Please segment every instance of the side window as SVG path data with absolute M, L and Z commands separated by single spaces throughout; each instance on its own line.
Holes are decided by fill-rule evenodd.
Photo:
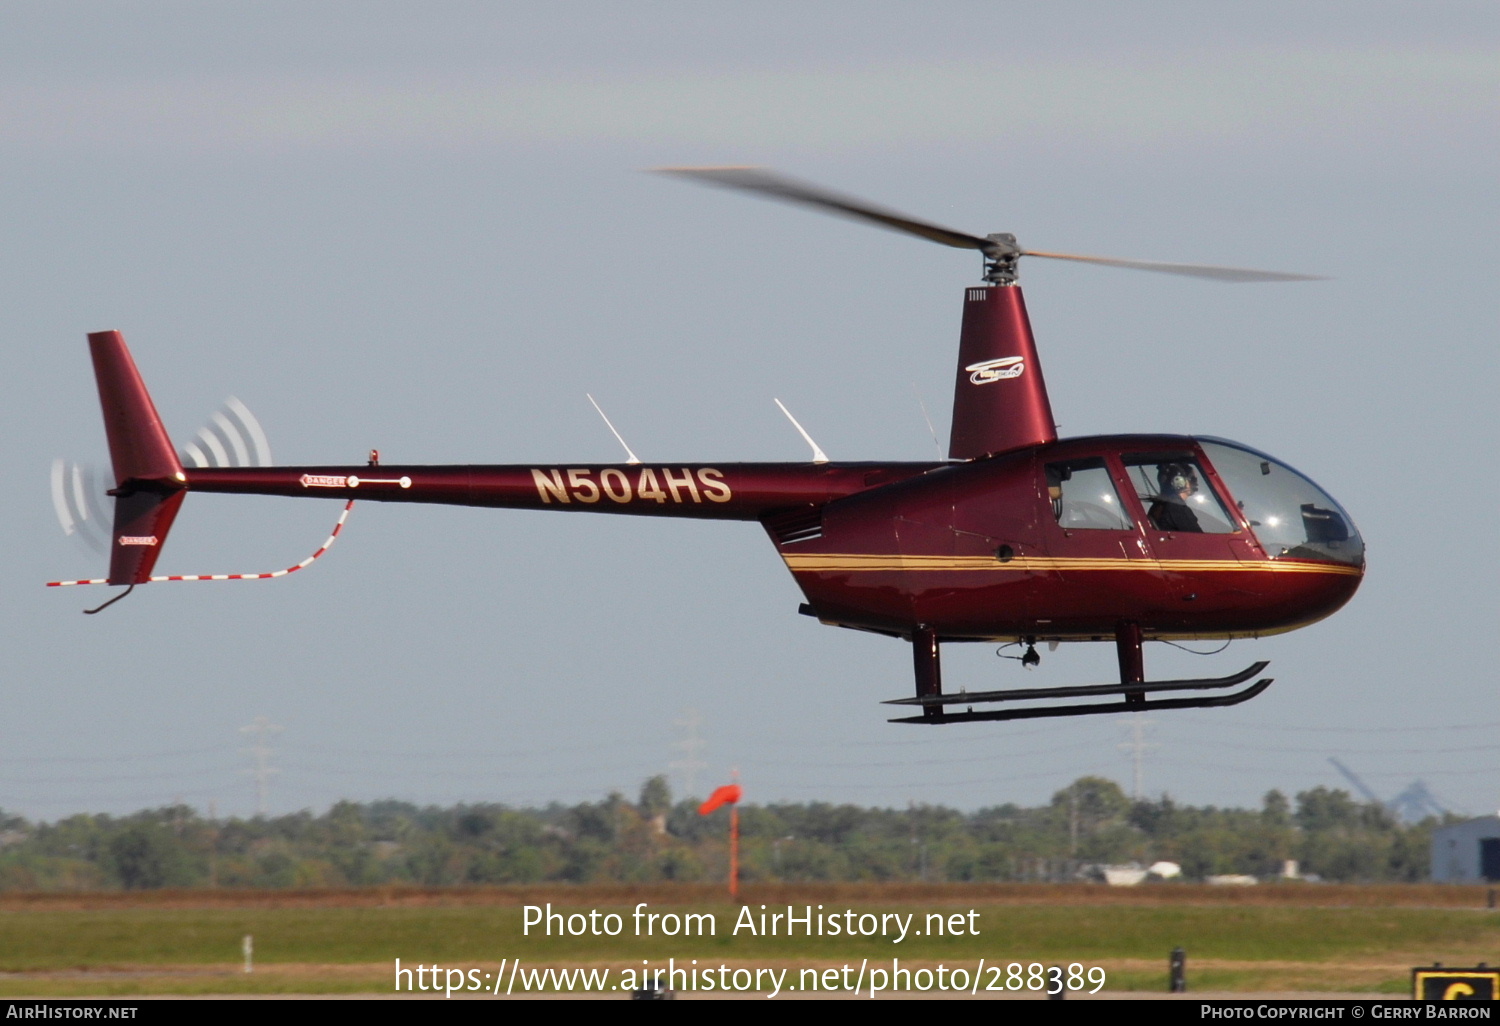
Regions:
M 1124 509 L 1103 459 L 1097 457 L 1045 464 L 1045 473 L 1052 512 L 1058 524 L 1067 529 L 1132 530 L 1134 524 Z
M 1196 458 L 1186 453 L 1153 453 L 1149 454 L 1126 454 L 1122 458 L 1151 526 L 1160 531 L 1187 533 L 1224 534 L 1236 531 L 1233 520 L 1210 486 Z

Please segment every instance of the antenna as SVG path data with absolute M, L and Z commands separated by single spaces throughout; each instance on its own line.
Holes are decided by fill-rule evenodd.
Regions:
M 942 448 L 937 436 L 934 426 L 923 399 L 920 393 L 913 383 L 913 389 L 919 404 L 920 409 L 938 453 L 940 459 L 944 459 Z
M 1382 799 L 1359 777 L 1355 773 L 1336 758 L 1330 756 L 1328 760 L 1355 788 L 1369 803 L 1385 806 L 1386 802 Z
M 1416 780 L 1387 804 L 1398 818 L 1407 823 L 1415 823 L 1429 815 L 1441 817 L 1449 811 L 1423 781 Z
M 639 460 L 607 417 L 602 409 L 590 394 L 586 394 L 587 397 L 614 436 L 624 449 L 627 455 L 627 464 L 632 465 L 641 464 Z
M 829 463 L 829 459 L 808 433 L 779 399 L 773 398 L 773 400 L 813 450 L 813 464 Z
M 1448 811 L 1422 780 L 1417 780 L 1388 802 L 1382 799 L 1351 769 L 1335 757 L 1330 757 L 1328 761 L 1370 802 L 1382 806 L 1403 822 L 1414 823 L 1429 815 L 1442 816 Z

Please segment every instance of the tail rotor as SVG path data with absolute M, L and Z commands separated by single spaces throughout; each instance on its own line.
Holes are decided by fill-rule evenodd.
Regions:
M 255 416 L 238 398 L 231 396 L 196 434 L 193 441 L 183 446 L 178 453 L 183 462 L 197 468 L 214 467 L 252 467 L 271 466 L 272 460 L 268 438 Z
M 83 464 L 58 458 L 53 461 L 51 472 L 51 495 L 55 513 L 64 534 L 75 539 L 97 556 L 108 552 L 111 514 L 107 491 L 114 485 L 107 472 L 97 466 Z
M 107 554 L 111 542 L 112 502 L 108 492 L 116 485 L 113 476 L 104 466 L 58 458 L 53 461 L 51 472 L 51 495 L 55 513 L 63 534 L 74 539 L 94 555 Z M 266 433 L 252 411 L 238 398 L 229 396 L 177 455 L 183 465 L 198 468 L 239 467 L 260 467 L 272 465 L 271 449 Z
M 97 613 L 129 595 L 137 585 L 150 582 L 265 579 L 285 576 L 312 564 L 334 543 L 354 503 L 348 500 L 328 540 L 303 562 L 277 571 L 246 574 L 153 575 L 155 565 L 189 487 L 188 464 L 194 468 L 245 468 L 270 465 L 270 449 L 264 431 L 245 405 L 232 396 L 181 452 L 175 450 L 122 335 L 117 330 L 91 333 L 88 340 L 99 393 L 112 473 L 96 472 L 60 459 L 54 462 L 51 485 L 55 510 L 64 533 L 89 539 L 96 528 L 104 538 L 110 564 L 107 577 L 47 582 L 49 587 L 93 585 L 126 586 L 126 590 L 86 613 Z M 107 530 L 105 510 L 111 510 Z

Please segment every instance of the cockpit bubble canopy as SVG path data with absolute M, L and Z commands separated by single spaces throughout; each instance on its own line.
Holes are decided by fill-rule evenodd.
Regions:
M 1356 566 L 1364 565 L 1364 543 L 1351 518 L 1331 496 L 1302 474 L 1265 454 L 1227 440 L 1201 437 L 1196 439 L 1270 558 L 1309 559 L 1334 561 Z

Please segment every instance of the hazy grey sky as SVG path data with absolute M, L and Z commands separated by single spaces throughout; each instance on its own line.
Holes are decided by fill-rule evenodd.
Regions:
M 835 459 L 931 457 L 919 396 L 945 430 L 961 298 L 977 259 L 864 227 L 637 173 L 658 164 L 760 162 L 969 232 L 1014 231 L 1028 247 L 1328 273 L 1329 283 L 1233 287 L 1088 267 L 1026 266 L 1022 277 L 1063 433 L 1163 430 L 1220 434 L 1266 449 L 1312 475 L 1350 509 L 1369 542 L 1369 577 L 1350 607 L 1319 626 L 1201 659 L 1151 645 L 1153 676 L 1206 675 L 1268 657 L 1278 683 L 1246 707 L 1151 716 L 1144 786 L 1191 803 L 1255 804 L 1265 790 L 1343 784 L 1326 760 L 1334 754 L 1391 796 L 1419 776 L 1462 812 L 1500 804 L 1500 706 L 1496 700 L 1495 303 L 1500 11 L 1491 3 L 407 4 L 9 3 L 0 8 L 0 223 L 7 331 L 4 473 L 17 486 L 15 540 L 5 566 L 7 716 L 0 720 L 0 807 L 35 817 L 186 802 L 242 815 L 254 806 L 239 727 L 264 714 L 280 724 L 273 811 L 389 795 L 421 802 L 578 800 L 634 788 L 681 755 L 672 721 L 699 710 L 706 785 L 739 767 L 749 798 L 974 805 L 1038 801 L 1085 772 L 1131 781 L 1126 718 L 929 729 L 889 725 L 879 700 L 910 693 L 906 646 L 797 617 L 798 591 L 758 527 L 361 504 L 326 560 L 284 581 L 146 587 L 98 618 L 77 611 L 104 596 L 40 585 L 102 568 L 56 528 L 45 484 L 51 458 L 105 459 L 85 332 L 124 330 L 173 436 L 184 440 L 229 393 L 255 409 L 281 462 L 356 461 L 373 445 L 395 462 L 614 460 L 618 449 L 583 397 L 592 391 L 643 459 L 803 459 L 805 448 L 770 401 L 779 395 Z M 159 566 L 163 572 L 254 572 L 295 563 L 325 537 L 337 504 L 190 495 Z M 949 686 L 1091 683 L 1115 673 L 1110 646 L 1067 646 L 1028 675 L 982 646 L 947 649 Z

